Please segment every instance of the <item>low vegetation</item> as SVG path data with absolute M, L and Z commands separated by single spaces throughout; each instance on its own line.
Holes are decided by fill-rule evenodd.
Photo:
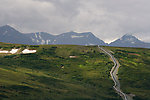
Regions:
M 105 47 L 108 49 L 112 50 L 114 55 L 119 61 L 121 65 L 119 71 L 119 78 L 121 83 L 121 87 L 124 92 L 130 94 L 135 95 L 134 98 L 134 100 L 150 100 L 150 49 L 134 48 L 127 48 L 109 47 Z
M 106 55 L 95 46 L 86 46 L 64 45 L 43 45 L 39 46 L 31 45 L 32 46 L 27 45 L 11 44 L 0 43 L 0 48 L 3 48 L 5 50 L 10 50 L 13 48 L 21 48 L 21 50 L 27 48 L 32 49 L 36 49 L 38 53 L 32 54 L 0 54 L 0 100 L 122 100 L 115 92 L 112 87 L 114 83 L 111 79 L 109 73 L 113 65 L 108 56 Z M 150 49 L 134 48 L 105 47 L 106 49 L 111 50 L 113 55 L 118 59 L 121 65 L 118 74 L 121 85 L 123 92 L 134 95 L 134 100 L 150 100 L 150 87 L 149 89 L 150 83 Z
M 12 55 L 4 54 L 0 54 L 0 100 L 119 100 L 121 99 L 115 92 L 112 87 L 114 83 L 111 79 L 109 73 L 113 65 L 108 56 L 106 55 L 95 46 L 85 46 L 63 45 L 46 45 L 36 46 L 7 44 L 1 43 L 0 47 L 8 50 L 14 48 L 23 48 L 36 49 L 38 53 L 32 54 L 16 54 Z

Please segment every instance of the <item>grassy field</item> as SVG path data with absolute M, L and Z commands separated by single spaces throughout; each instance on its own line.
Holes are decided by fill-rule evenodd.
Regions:
M 106 47 L 107 49 L 112 50 L 114 55 L 119 61 L 121 65 L 119 71 L 119 76 L 122 88 L 122 90 L 126 93 L 130 93 L 135 95 L 134 100 L 150 100 L 150 49 L 134 48 L 126 48 L 110 47 Z
M 20 48 L 24 49 L 25 48 L 36 49 L 38 53 L 32 54 L 18 54 L 12 55 L 0 54 L 0 100 L 122 100 L 115 92 L 112 87 L 114 83 L 111 79 L 109 73 L 113 65 L 113 64 L 110 60 L 107 55 L 106 55 L 95 46 L 85 46 L 63 45 L 47 45 L 35 46 L 7 44 L 1 43 L 0 48 L 7 50 L 14 48 Z M 120 73 L 120 77 L 124 77 L 123 68 Z M 71 55 L 75 58 L 70 58 Z

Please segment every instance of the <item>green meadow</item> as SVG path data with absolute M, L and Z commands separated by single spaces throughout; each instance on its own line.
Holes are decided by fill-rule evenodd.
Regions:
M 121 99 L 115 92 L 112 87 L 114 83 L 112 81 L 109 73 L 113 65 L 113 64 L 107 55 L 106 55 L 95 46 L 86 46 L 64 45 L 45 45 L 37 46 L 33 45 L 29 46 L 30 45 L 9 44 L 1 43 L 0 47 L 6 50 L 10 50 L 13 48 L 19 48 L 23 49 L 27 48 L 32 49 L 36 49 L 38 53 L 32 54 L 22 54 L 20 53 L 12 55 L 8 54 L 0 54 L 0 100 L 119 100 Z
M 120 80 L 122 90 L 126 93 L 134 95 L 134 100 L 150 100 L 150 49 L 136 48 L 128 48 L 110 47 L 106 47 L 107 49 L 112 50 L 114 55 L 119 61 L 121 66 L 120 67 L 118 75 Z
M 12 44 L 0 43 L 0 48 L 3 48 L 5 50 L 10 50 L 13 48 L 21 48 L 20 51 L 26 48 L 31 49 L 35 49 L 38 51 L 34 54 L 23 54 L 19 53 L 15 54 L 0 54 L 0 100 L 121 100 L 121 97 L 117 95 L 112 87 L 114 84 L 110 76 L 110 71 L 113 66 L 113 64 L 109 57 L 105 54 L 96 46 L 88 46 L 66 45 L 28 45 Z M 106 49 L 111 50 L 113 55 L 119 60 L 121 66 L 120 66 L 118 75 L 121 84 L 121 88 L 124 92 L 129 94 L 134 95 L 134 100 L 150 100 L 150 49 L 134 48 L 107 47 L 103 47 Z

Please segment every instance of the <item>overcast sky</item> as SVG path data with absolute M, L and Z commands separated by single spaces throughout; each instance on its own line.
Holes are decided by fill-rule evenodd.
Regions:
M 141 39 L 142 40 L 148 42 L 150 42 L 150 0 L 0 0 L 0 26 L 8 24 L 11 25 L 20 31 L 25 33 L 30 32 L 38 32 L 42 31 L 47 32 L 53 34 L 59 34 L 70 31 L 81 32 L 91 32 L 101 39 L 102 39 L 107 42 L 109 42 L 115 39 L 120 37 L 125 34 L 128 33 L 135 35 Z

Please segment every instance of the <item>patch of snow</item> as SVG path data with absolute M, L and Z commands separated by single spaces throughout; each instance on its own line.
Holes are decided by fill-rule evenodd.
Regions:
M 41 44 L 45 44 L 45 40 L 43 40 L 42 39 Z
M 38 51 L 34 50 L 25 49 L 21 52 L 24 54 L 35 53 Z
M 50 43 L 48 42 L 50 41 L 46 40 L 46 44 Z
M 41 34 L 39 31 L 39 38 L 42 39 Z
M 4 50 L 0 50 L 0 53 L 9 53 L 9 51 Z
M 37 43 L 39 43 L 39 40 L 37 40 Z
M 80 36 L 72 35 L 71 38 L 81 38 L 85 36 Z
M 38 38 L 36 33 L 35 32 L 35 37 Z
M 31 38 L 34 43 L 35 41 L 35 39 Z
M 13 49 L 9 52 L 12 54 L 13 54 L 17 53 L 19 49 Z
M 131 42 L 133 44 L 136 42 Z
M 85 46 L 88 46 L 88 44 L 85 44 Z
M 46 44 L 50 44 L 48 43 L 52 41 L 50 40 L 46 40 Z
M 96 44 L 89 43 L 89 45 L 94 45 Z
M 55 40 L 54 39 L 52 43 L 55 43 L 57 41 Z
M 69 58 L 77 58 L 77 56 L 69 56 Z

